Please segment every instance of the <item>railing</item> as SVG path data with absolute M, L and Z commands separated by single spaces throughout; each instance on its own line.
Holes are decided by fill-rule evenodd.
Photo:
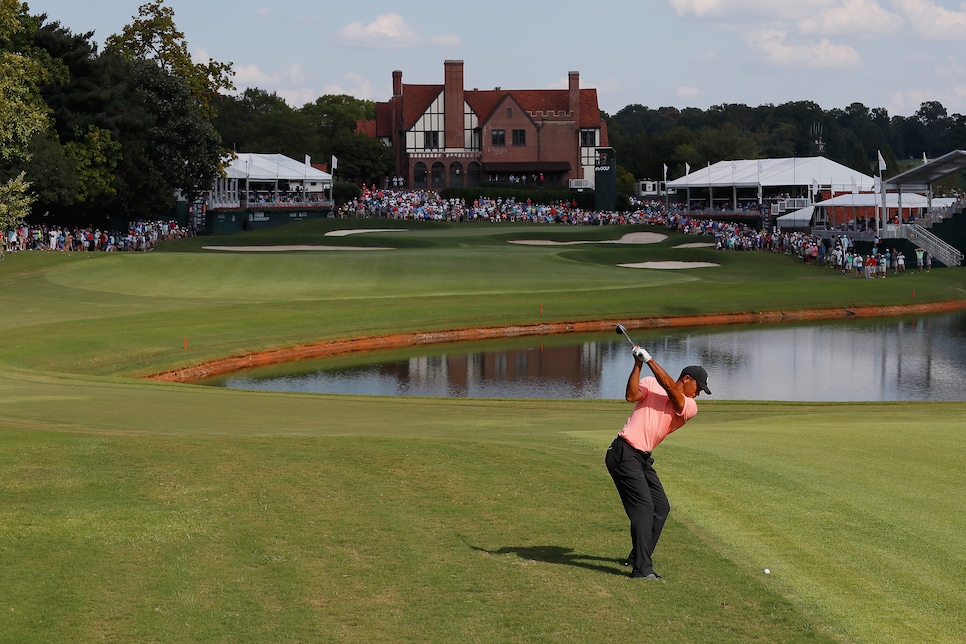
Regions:
M 576 189 L 580 190 L 585 189 L 594 189 L 594 182 L 590 180 L 586 179 L 569 179 L 569 187 L 572 189 Z
M 940 223 L 944 220 L 962 212 L 966 206 L 966 198 L 960 197 L 953 203 L 948 206 L 940 208 L 934 208 L 928 211 L 923 217 L 924 221 L 918 222 L 928 227 Z
M 906 238 L 912 241 L 925 250 L 932 254 L 935 259 L 947 266 L 958 266 L 962 264 L 964 258 L 964 254 L 956 248 L 930 232 L 923 227 L 917 224 L 913 224 L 906 227 Z
M 235 209 L 247 207 L 251 209 L 294 208 L 329 208 L 334 207 L 334 200 L 311 194 L 305 197 L 283 197 L 272 195 L 261 197 L 251 197 L 247 198 L 215 195 L 211 195 L 205 200 L 208 210 L 227 209 Z

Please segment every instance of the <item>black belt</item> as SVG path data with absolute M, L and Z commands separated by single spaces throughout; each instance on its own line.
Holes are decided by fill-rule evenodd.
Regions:
M 622 436 L 618 435 L 618 438 L 622 440 L 626 445 L 646 458 L 651 458 L 651 452 L 641 450 L 636 448 L 632 445 Z

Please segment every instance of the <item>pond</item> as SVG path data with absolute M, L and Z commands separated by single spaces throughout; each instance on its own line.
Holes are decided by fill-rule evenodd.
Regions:
M 725 326 L 666 330 L 628 331 L 674 377 L 689 364 L 701 364 L 708 370 L 713 399 L 730 400 L 841 401 L 966 401 L 966 311 L 948 314 L 802 324 Z M 273 366 L 206 380 L 202 384 L 240 389 L 320 393 L 407 396 L 498 398 L 576 398 L 621 399 L 633 362 L 627 340 L 616 334 L 562 335 L 415 348 Z

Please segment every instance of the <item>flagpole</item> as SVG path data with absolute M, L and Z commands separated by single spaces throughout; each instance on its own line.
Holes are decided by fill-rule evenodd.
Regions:
M 886 192 L 882 175 L 883 172 L 886 168 L 886 164 L 881 154 L 881 151 L 878 151 L 878 157 L 879 179 L 882 204 L 881 224 L 880 224 L 878 232 L 879 236 L 881 237 L 884 231 L 886 216 Z
M 685 171 L 687 200 L 686 207 L 686 214 L 690 217 L 690 183 L 689 179 L 690 171 L 690 165 L 685 161 Z
M 669 200 L 668 195 L 667 178 L 668 168 L 667 163 L 663 164 L 664 180 L 664 187 L 665 205 L 665 212 L 669 211 Z

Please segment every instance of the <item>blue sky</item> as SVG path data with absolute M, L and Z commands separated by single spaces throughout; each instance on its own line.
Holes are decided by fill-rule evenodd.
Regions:
M 912 115 L 923 101 L 940 101 L 950 113 L 966 113 L 966 3 L 947 0 L 620 0 L 578 3 L 565 0 L 548 3 L 496 0 L 480 3 L 409 0 L 402 2 L 367 1 L 165 0 L 196 61 L 209 58 L 234 64 L 238 88 L 255 87 L 276 93 L 297 108 L 325 94 L 347 94 L 380 102 L 390 97 L 392 70 L 400 69 L 405 83 L 442 84 L 444 59 L 463 59 L 466 88 L 540 89 L 566 87 L 568 71 L 579 71 L 581 87 L 596 87 L 601 109 L 612 114 L 629 105 L 706 108 L 727 102 L 754 106 L 810 99 L 825 109 L 844 108 L 854 102 L 887 109 L 890 115 Z M 76 33 L 92 31 L 98 44 L 130 22 L 146 0 L 28 0 L 31 13 L 44 13 Z

